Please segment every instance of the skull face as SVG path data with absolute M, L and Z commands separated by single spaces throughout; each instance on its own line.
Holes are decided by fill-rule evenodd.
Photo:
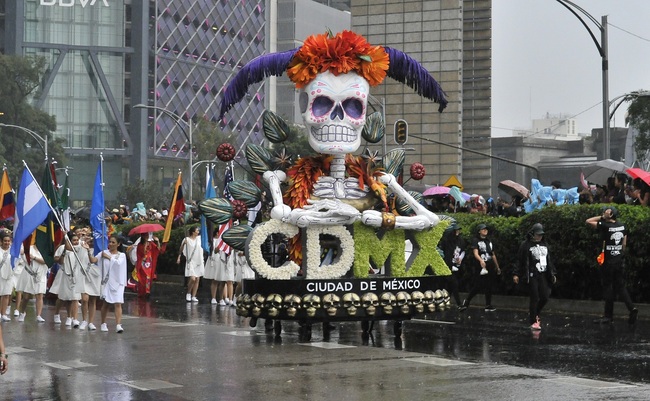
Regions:
M 333 154 L 341 154 L 352 153 L 359 148 L 361 141 L 361 134 L 365 121 L 369 91 L 369 84 L 365 79 L 352 72 L 336 76 L 329 71 L 318 74 L 304 89 L 299 98 L 302 116 L 309 130 L 308 134 L 310 146 L 318 153 Z
M 314 317 L 317 311 L 321 306 L 321 299 L 319 295 L 313 294 L 305 294 L 302 299 L 302 308 L 305 309 L 308 317 Z
M 379 299 L 376 294 L 372 292 L 364 293 L 361 299 L 361 303 L 362 307 L 366 309 L 366 314 L 369 316 L 374 316 L 376 312 L 376 309 L 379 305 Z
M 405 291 L 401 291 L 396 294 L 397 302 L 397 304 L 399 307 L 402 314 L 408 314 L 410 313 L 410 309 L 411 297 L 409 293 Z
M 249 315 L 252 302 L 250 296 L 247 294 L 242 294 L 237 297 L 237 306 L 236 311 L 239 316 L 247 317 Z
M 278 294 L 270 294 L 266 297 L 265 304 L 266 309 L 267 307 L 269 317 L 277 317 L 282 306 L 282 297 Z
M 293 294 L 289 294 L 284 297 L 283 306 L 286 310 L 288 316 L 293 317 L 296 315 L 297 311 L 300 307 L 301 303 L 301 298 L 297 295 Z
M 265 301 L 265 297 L 259 293 L 255 293 L 251 298 L 252 304 L 251 312 L 254 317 L 258 317 L 261 315 L 262 309 L 264 306 Z
M 443 295 L 441 290 L 436 290 L 434 294 L 434 303 L 437 309 L 441 311 L 445 309 L 443 298 Z
M 451 302 L 450 295 L 446 289 L 443 289 L 442 292 L 443 297 L 443 301 L 446 307 L 447 308 L 449 308 L 451 306 Z
M 354 293 L 346 293 L 343 297 L 343 306 L 346 310 L 349 316 L 356 316 L 357 310 L 361 305 L 361 300 L 358 294 Z
M 424 311 L 424 294 L 420 291 L 413 291 L 411 294 L 411 303 L 414 307 L 417 313 L 423 313 Z
M 324 296 L 322 301 L 323 307 L 326 311 L 329 316 L 336 316 L 337 310 L 341 305 L 341 301 L 339 296 L 333 293 L 329 293 Z
M 394 294 L 390 292 L 385 292 L 380 295 L 380 304 L 383 308 L 384 313 L 388 315 L 392 314 L 393 310 L 393 308 L 397 305 L 396 301 L 396 298 Z
M 423 302 L 429 312 L 434 312 L 435 310 L 435 302 L 434 304 L 435 293 L 431 290 L 426 290 L 424 293 L 424 298 Z

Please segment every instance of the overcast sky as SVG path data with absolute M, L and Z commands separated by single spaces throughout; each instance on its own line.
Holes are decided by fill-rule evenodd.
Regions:
M 602 126 L 602 84 L 601 57 L 587 30 L 573 14 L 555 0 L 492 0 L 493 31 L 492 74 L 492 136 L 510 136 L 512 129 L 531 129 L 533 119 L 542 118 L 547 114 L 576 116 L 578 132 L 583 133 Z M 608 15 L 609 77 L 609 99 L 639 89 L 650 90 L 650 0 L 573 0 L 600 23 L 602 15 Z M 622 105 L 611 126 L 623 127 L 626 105 Z M 584 18 L 600 43 L 600 30 Z

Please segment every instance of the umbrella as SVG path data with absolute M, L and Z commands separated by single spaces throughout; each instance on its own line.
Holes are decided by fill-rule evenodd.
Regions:
M 73 215 L 78 218 L 85 219 L 90 219 L 90 213 L 91 207 L 89 206 L 84 206 L 69 212 Z
M 619 172 L 623 172 L 630 168 L 624 164 L 625 163 L 609 159 L 604 159 L 588 165 L 583 168 L 583 171 L 586 181 L 599 184 L 605 184 L 608 178 Z
M 141 225 L 137 226 L 130 230 L 128 235 L 142 234 L 145 233 L 160 231 L 164 230 L 164 227 L 162 225 L 154 223 L 146 223 Z
M 425 190 L 423 193 L 424 196 L 429 196 L 444 195 L 449 194 L 450 189 L 449 187 L 441 186 L 434 186 Z
M 522 196 L 521 197 L 526 199 L 529 195 L 529 190 L 522 185 L 511 180 L 503 180 L 498 184 L 498 188 L 512 197 Z
M 638 178 L 645 182 L 646 184 L 650 185 L 650 172 L 648 172 L 639 168 L 631 168 L 626 170 L 626 173 L 633 178 Z

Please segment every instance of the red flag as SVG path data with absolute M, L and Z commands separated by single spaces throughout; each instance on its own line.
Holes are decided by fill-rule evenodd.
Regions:
M 11 187 L 6 167 L 4 168 L 2 178 L 0 185 L 0 221 L 5 220 L 9 218 L 13 218 L 15 214 L 15 202 L 14 193 Z
M 229 255 L 231 251 L 231 247 L 223 241 L 222 236 L 225 231 L 229 229 L 232 225 L 232 220 L 231 218 L 228 222 L 220 225 L 218 230 L 217 247 L 218 251 L 221 251 Z
M 182 179 L 181 172 L 179 172 L 172 199 L 167 218 L 164 234 L 163 236 L 161 252 L 164 252 L 167 244 L 170 238 L 172 226 L 175 219 L 185 211 L 185 206 L 182 189 Z

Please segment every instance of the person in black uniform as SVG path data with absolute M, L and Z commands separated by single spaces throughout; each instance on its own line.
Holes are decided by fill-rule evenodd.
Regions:
M 488 238 L 488 230 L 486 224 L 479 224 L 477 227 L 477 237 L 472 241 L 471 248 L 473 257 L 480 268 L 474 279 L 473 287 L 467 297 L 459 308 L 461 312 L 468 308 L 472 298 L 481 291 L 484 291 L 486 304 L 485 309 L 486 312 L 491 312 L 497 310 L 491 304 L 492 288 L 496 276 L 501 274 L 498 261 L 491 242 Z
M 554 284 L 556 280 L 556 272 L 551 257 L 548 246 L 544 238 L 544 230 L 542 224 L 536 222 L 527 235 L 527 239 L 521 243 L 518 254 L 518 262 L 513 273 L 513 280 L 515 284 L 519 283 L 520 277 L 529 284 L 529 295 L 530 299 L 529 308 L 529 322 L 531 329 L 537 331 L 541 330 L 541 324 L 540 315 L 543 308 L 547 303 L 550 293 L 550 288 L 549 284 Z
M 461 226 L 454 222 L 448 229 L 443 238 L 441 246 L 444 256 L 444 260 L 452 273 L 451 276 L 446 276 L 445 284 L 450 293 L 453 297 L 459 309 L 461 308 L 461 303 L 459 293 L 459 284 L 462 276 L 461 265 L 466 253 L 466 243 L 460 234 L 461 232 Z
M 602 247 L 604 254 L 604 262 L 600 268 L 603 291 L 603 298 L 605 299 L 604 316 L 593 321 L 597 323 L 611 324 L 613 320 L 614 299 L 617 292 L 625 304 L 629 312 L 628 323 L 633 324 L 636 322 L 638 311 L 633 304 L 625 286 L 623 273 L 624 267 L 624 253 L 626 248 L 627 236 L 627 231 L 625 225 L 617 220 L 618 213 L 616 208 L 612 206 L 605 206 L 601 215 L 595 216 L 585 220 L 589 226 L 598 230 L 601 239 L 599 243 Z

